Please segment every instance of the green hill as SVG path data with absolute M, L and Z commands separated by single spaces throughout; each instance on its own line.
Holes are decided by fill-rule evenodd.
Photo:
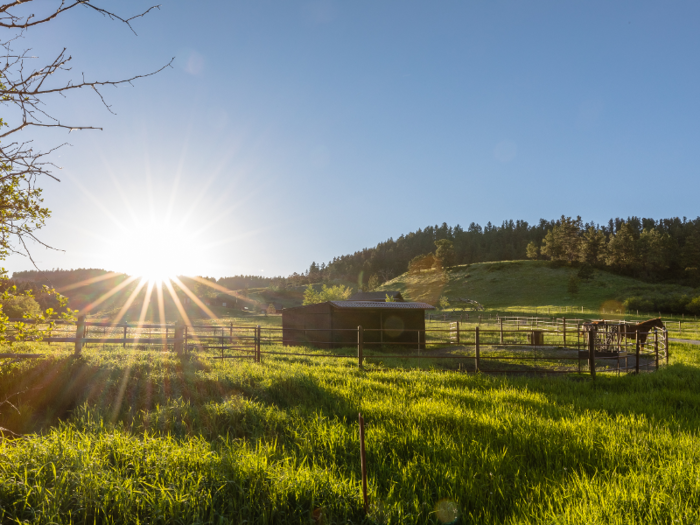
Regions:
M 550 263 L 542 261 L 510 261 L 504 262 L 478 263 L 452 267 L 448 271 L 426 270 L 413 274 L 406 273 L 383 284 L 378 290 L 398 290 L 409 300 L 422 301 L 436 305 L 442 295 L 453 301 L 458 298 L 466 298 L 476 300 L 488 309 L 529 311 L 535 308 L 544 313 L 546 308 L 558 311 L 561 307 L 582 308 L 588 311 L 617 310 L 622 308 L 622 303 L 627 297 L 654 294 L 674 294 L 700 295 L 697 290 L 679 285 L 663 284 L 652 284 L 600 270 L 594 270 L 590 279 L 578 280 L 578 291 L 575 295 L 568 292 L 569 278 L 578 274 L 578 268 L 564 267 L 555 268 Z

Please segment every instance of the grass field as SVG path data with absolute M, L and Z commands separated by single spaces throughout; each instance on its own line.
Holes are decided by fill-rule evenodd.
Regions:
M 594 382 L 586 378 L 499 377 L 404 368 L 358 371 L 353 360 L 324 360 L 320 358 L 268 358 L 261 364 L 237 360 L 224 362 L 145 351 L 87 349 L 83 357 L 72 358 L 68 348 L 37 346 L 52 357 L 41 362 L 21 362 L 2 369 L 1 393 L 24 392 L 12 399 L 21 413 L 3 405 L 0 424 L 25 436 L 0 441 L 0 522 L 65 523 L 448 523 L 456 519 L 461 523 L 697 523 L 700 519 L 700 362 L 698 346 L 673 345 L 671 364 L 657 373 L 618 377 L 602 375 Z M 357 413 L 365 415 L 371 508 L 365 516 L 360 495 Z
M 429 270 L 416 274 L 404 274 L 382 285 L 379 290 L 400 290 L 405 297 L 415 301 L 426 301 L 436 305 L 439 296 L 444 295 L 450 299 L 464 297 L 478 301 L 487 308 L 537 313 L 541 315 L 560 313 L 564 311 L 577 312 L 583 307 L 586 312 L 613 312 L 623 308 L 620 301 L 629 296 L 653 292 L 668 292 L 696 293 L 692 288 L 667 284 L 652 284 L 595 269 L 591 280 L 580 282 L 578 294 L 572 295 L 567 292 L 569 277 L 578 273 L 577 269 L 568 267 L 552 268 L 549 263 L 542 261 L 507 261 L 505 262 L 482 263 L 453 267 L 447 272 Z

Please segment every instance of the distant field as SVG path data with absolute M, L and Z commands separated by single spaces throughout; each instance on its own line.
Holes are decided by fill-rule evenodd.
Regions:
M 398 290 L 410 300 L 425 301 L 435 304 L 442 294 L 450 298 L 464 297 L 478 301 L 490 310 L 510 310 L 514 312 L 529 312 L 544 315 L 564 312 L 567 307 L 570 312 L 580 311 L 581 307 L 587 312 L 601 312 L 605 309 L 608 313 L 622 309 L 620 301 L 629 296 L 653 291 L 697 293 L 691 288 L 674 285 L 651 284 L 595 269 L 592 280 L 580 282 L 578 294 L 572 295 L 567 292 L 569 277 L 578 273 L 576 268 L 552 268 L 549 263 L 538 261 L 508 261 L 506 262 L 479 263 L 451 268 L 448 272 L 429 270 L 414 275 L 406 273 L 382 285 L 379 290 Z
M 404 368 L 358 371 L 354 360 L 325 360 L 321 358 L 265 358 L 264 362 L 219 361 L 157 352 L 88 348 L 78 360 L 60 345 L 25 345 L 17 348 L 51 353 L 47 361 L 14 363 L 0 373 L 0 399 L 13 392 L 23 392 L 13 399 L 20 413 L 2 406 L 0 425 L 27 434 L 20 440 L 0 440 L 0 523 L 133 523 L 448 523 L 459 516 L 460 523 L 698 523 L 700 516 L 700 348 L 673 344 L 670 366 L 656 373 L 618 377 L 602 375 L 594 382 L 587 378 L 498 377 Z M 360 494 L 357 415 L 361 410 L 366 420 L 371 511 L 364 515 Z

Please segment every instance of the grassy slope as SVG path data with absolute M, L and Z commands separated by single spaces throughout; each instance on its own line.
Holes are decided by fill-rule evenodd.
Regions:
M 692 292 L 691 288 L 674 285 L 657 285 L 645 283 L 635 279 L 596 270 L 593 280 L 579 283 L 579 293 L 573 296 L 567 293 L 568 278 L 579 270 L 570 268 L 551 268 L 546 262 L 530 261 L 508 261 L 510 262 L 480 263 L 455 267 L 445 274 L 436 270 L 424 271 L 416 275 L 404 274 L 382 285 L 379 290 L 399 290 L 410 300 L 425 301 L 435 304 L 440 296 L 444 294 L 450 299 L 462 297 L 476 300 L 489 309 L 513 308 L 526 310 L 534 306 L 541 307 L 582 306 L 587 310 L 614 309 L 621 299 L 650 290 Z
M 674 345 L 671 365 L 657 373 L 623 377 L 575 378 L 507 378 L 401 369 L 361 372 L 351 362 L 308 358 L 267 358 L 261 365 L 248 362 L 213 362 L 152 352 L 87 349 L 83 358 L 71 358 L 68 349 L 42 347 L 54 357 L 44 362 L 14 364 L 0 379 L 0 399 L 7 392 L 26 390 L 17 400 L 21 415 L 5 409 L 0 424 L 23 432 L 40 431 L 19 441 L 0 441 L 0 523 L 27 520 L 38 523 L 100 522 L 199 523 L 446 523 L 458 511 L 464 523 L 695 523 L 700 522 L 700 360 L 698 347 Z M 358 410 L 366 418 L 371 512 L 365 519 L 360 496 L 357 424 Z

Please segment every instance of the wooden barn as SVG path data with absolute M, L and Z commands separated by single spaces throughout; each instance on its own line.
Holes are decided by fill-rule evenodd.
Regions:
M 383 344 L 402 343 L 402 346 L 425 349 L 425 311 L 435 309 L 430 304 L 415 302 L 389 302 L 351 301 L 332 301 L 310 305 L 284 309 L 282 313 L 283 321 L 283 345 L 309 345 L 320 348 L 337 348 L 357 345 L 357 327 L 362 325 L 364 332 L 364 342 L 367 349 L 377 348 Z

